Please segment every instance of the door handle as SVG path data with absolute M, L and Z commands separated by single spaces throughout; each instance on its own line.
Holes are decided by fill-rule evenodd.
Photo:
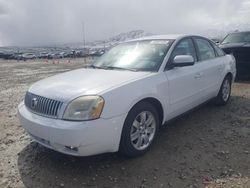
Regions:
M 202 77 L 202 73 L 198 73 L 196 74 L 195 74 L 194 78 L 196 79 L 200 79 Z
M 223 66 L 221 66 L 223 65 L 219 66 L 218 70 L 221 72 L 223 70 Z

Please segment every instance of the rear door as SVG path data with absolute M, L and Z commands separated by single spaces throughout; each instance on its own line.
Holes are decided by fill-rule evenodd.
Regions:
M 203 99 L 204 101 L 217 95 L 218 88 L 221 82 L 221 77 L 223 70 L 223 63 L 221 58 L 216 53 L 214 48 L 211 43 L 207 39 L 198 37 L 195 37 L 194 39 L 197 51 L 198 56 L 198 60 L 197 64 L 200 64 L 203 68 L 203 75 L 201 81 L 202 81 Z

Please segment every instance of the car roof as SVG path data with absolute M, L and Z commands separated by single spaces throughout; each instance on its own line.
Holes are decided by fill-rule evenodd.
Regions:
M 181 34 L 170 34 L 168 35 L 160 35 L 148 36 L 132 40 L 129 41 L 136 41 L 151 40 L 175 40 L 180 39 L 184 37 L 190 37 L 195 35 Z

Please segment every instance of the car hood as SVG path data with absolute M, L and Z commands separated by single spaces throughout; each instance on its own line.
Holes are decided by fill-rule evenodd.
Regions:
M 231 48 L 248 47 L 250 47 L 250 44 L 248 43 L 229 43 L 227 44 L 221 44 L 220 46 L 222 49 Z
M 65 102 L 73 99 L 80 96 L 87 95 L 97 95 L 111 89 L 130 82 L 134 80 L 139 79 L 152 73 L 149 72 L 138 72 L 118 70 L 89 69 L 78 69 L 76 70 L 67 72 L 56 75 L 39 81 L 32 85 L 29 91 L 34 94 L 52 99 L 59 100 Z

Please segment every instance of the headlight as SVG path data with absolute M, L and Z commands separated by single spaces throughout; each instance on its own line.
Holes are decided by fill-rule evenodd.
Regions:
M 77 121 L 90 120 L 96 119 L 100 117 L 104 104 L 104 100 L 102 97 L 98 96 L 83 96 L 78 98 L 77 98 L 70 102 L 66 108 L 65 113 L 64 111 L 63 119 L 68 120 L 73 120 Z

